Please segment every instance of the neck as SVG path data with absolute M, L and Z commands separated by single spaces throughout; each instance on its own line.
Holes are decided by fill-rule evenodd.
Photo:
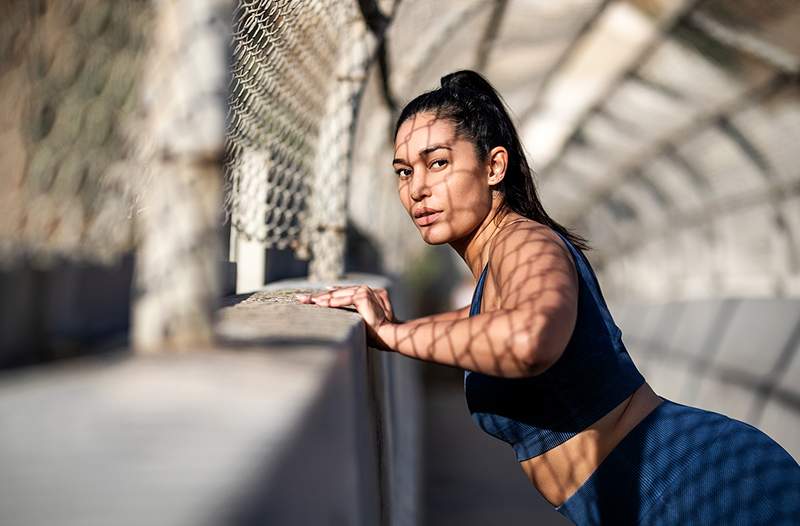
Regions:
M 450 242 L 451 247 L 456 251 L 467 264 L 475 279 L 477 280 L 488 261 L 489 255 L 490 243 L 502 225 L 503 220 L 510 213 L 500 207 L 502 199 L 495 199 L 492 204 L 492 208 L 480 225 L 468 235 L 463 238 Z

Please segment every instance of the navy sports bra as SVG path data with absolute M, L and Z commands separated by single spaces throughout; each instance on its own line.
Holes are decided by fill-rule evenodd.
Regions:
M 644 381 L 627 352 L 621 338 L 621 331 L 615 324 L 608 310 L 595 275 L 587 259 L 568 239 L 559 233 L 572 254 L 579 277 L 579 293 L 576 325 L 569 341 L 560 358 L 544 372 L 536 376 L 523 378 L 503 378 L 465 370 L 464 385 L 467 404 L 474 421 L 487 433 L 510 444 L 514 450 L 518 461 L 537 456 L 564 442 L 602 417 L 632 394 Z M 473 295 L 470 316 L 479 315 L 484 286 L 488 268 L 488 263 L 478 281 Z

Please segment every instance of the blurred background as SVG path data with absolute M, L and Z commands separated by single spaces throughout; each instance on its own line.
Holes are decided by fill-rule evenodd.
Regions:
M 633 359 L 660 395 L 747 421 L 766 431 L 796 458 L 800 455 L 800 60 L 800 4 L 793 0 L 304 0 L 12 0 L 0 3 L 0 420 L 0 458 L 17 466 L 6 483 L 17 488 L 0 507 L 4 525 L 52 520 L 29 497 L 37 491 L 58 517 L 86 524 L 47 469 L 57 463 L 68 481 L 74 468 L 92 466 L 92 434 L 73 437 L 78 449 L 60 449 L 57 415 L 80 420 L 84 402 L 100 413 L 113 410 L 89 369 L 126 367 L 152 356 L 180 356 L 189 361 L 197 393 L 212 381 L 196 374 L 225 354 L 218 310 L 265 291 L 378 277 L 389 283 L 404 318 L 460 307 L 470 302 L 472 278 L 451 248 L 425 246 L 400 205 L 391 164 L 393 122 L 403 104 L 453 70 L 468 68 L 482 72 L 506 99 L 528 151 L 542 201 L 552 217 L 589 239 L 588 255 Z M 510 450 L 472 426 L 463 400 L 461 370 L 418 364 L 404 373 L 418 379 L 385 398 L 411 399 L 405 389 L 419 389 L 417 479 L 401 483 L 381 472 L 395 487 L 391 514 L 380 505 L 380 523 L 564 522 L 543 504 L 515 465 Z M 168 370 L 147 361 L 131 394 Z M 171 406 L 170 426 L 185 413 L 156 396 L 146 415 Z M 240 515 L 216 521 L 207 522 L 256 524 L 269 515 Z M 154 522 L 198 524 L 194 515 L 162 516 Z M 301 322 L 289 317 L 264 317 L 279 330 Z M 86 484 L 93 489 L 118 476 L 112 468 Z M 265 403 L 277 396 L 272 379 L 258 390 Z M 145 489 L 161 476 L 154 470 L 136 474 Z M 225 393 L 235 392 L 244 372 L 238 371 Z M 346 513 L 325 523 L 351 524 Z M 49 375 L 66 367 L 69 381 Z M 99 514 L 97 524 L 123 523 Z M 107 457 L 134 462 L 119 450 Z M 181 482 L 193 479 L 185 472 L 172 473 Z M 107 385 L 127 385 L 123 374 Z M 270 339 L 269 350 L 286 345 Z M 203 359 L 185 357 L 198 349 Z

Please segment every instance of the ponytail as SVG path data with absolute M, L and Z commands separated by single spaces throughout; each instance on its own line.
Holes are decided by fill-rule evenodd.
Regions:
M 394 137 L 404 122 L 418 113 L 431 112 L 453 124 L 458 137 L 466 138 L 474 144 L 478 158 L 484 162 L 492 148 L 502 146 L 507 149 L 509 156 L 508 165 L 504 179 L 497 186 L 503 197 L 502 207 L 552 228 L 567 238 L 580 250 L 590 250 L 587 241 L 558 223 L 547 214 L 538 197 L 534 182 L 533 175 L 517 132 L 501 97 L 486 79 L 475 71 L 463 70 L 448 74 L 441 78 L 440 88 L 421 94 L 406 105 L 399 116 L 395 128 Z

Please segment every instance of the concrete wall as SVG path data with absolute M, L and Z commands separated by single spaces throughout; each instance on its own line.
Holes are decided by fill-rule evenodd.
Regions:
M 60 259 L 49 269 L 39 269 L 22 265 L 0 270 L 0 369 L 49 361 L 81 354 L 124 341 L 129 325 L 133 270 L 133 257 L 128 256 L 108 265 L 104 265 Z
M 657 393 L 672 400 L 721 413 L 757 426 L 771 436 L 796 458 L 800 458 L 800 331 L 800 299 L 727 298 L 656 304 L 633 304 L 612 306 L 612 312 L 623 333 L 623 339 L 635 362 Z
M 0 523 L 12 525 L 60 524 L 91 525 L 157 524 L 161 525 L 274 524 L 397 525 L 417 523 L 419 427 L 417 363 L 400 356 L 367 349 L 363 321 L 352 311 L 294 304 L 292 291 L 315 285 L 295 282 L 244 297 L 232 298 L 217 315 L 217 348 L 183 353 L 132 354 L 126 350 L 6 372 L 0 378 L 0 460 L 7 483 L 0 497 Z M 385 286 L 385 281 L 360 275 L 355 280 Z

